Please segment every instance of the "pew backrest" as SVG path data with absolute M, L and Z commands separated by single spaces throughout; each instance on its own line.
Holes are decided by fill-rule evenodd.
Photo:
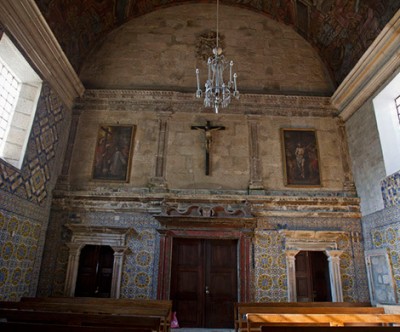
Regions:
M 279 313 L 281 314 L 273 313 L 251 313 L 247 315 L 247 332 L 257 330 L 259 331 L 262 326 L 277 325 L 275 324 L 284 325 L 324 325 L 329 324 L 329 326 L 335 326 L 358 325 L 362 326 L 375 325 L 385 325 L 400 324 L 400 314 L 338 314 L 334 313 L 330 314 L 297 314 Z
M 294 313 L 296 309 L 288 309 L 291 308 L 306 308 L 304 309 L 300 309 L 300 313 L 304 312 L 308 312 L 309 308 L 326 308 L 326 310 L 331 310 L 328 308 L 356 308 L 362 310 L 361 308 L 376 308 L 372 307 L 370 302 L 265 302 L 250 302 L 246 303 L 242 302 L 234 303 L 234 310 L 235 330 L 239 331 L 246 328 L 246 319 L 245 317 L 247 313 L 268 312 L 274 312 L 273 310 L 277 310 L 275 312 L 283 312 L 287 310 Z M 378 313 L 383 311 L 374 311 L 372 311 Z M 267 309 L 272 308 L 274 309 Z

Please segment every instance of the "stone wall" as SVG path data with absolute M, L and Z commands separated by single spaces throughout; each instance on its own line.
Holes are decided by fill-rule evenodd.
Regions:
M 201 82 L 205 82 L 207 74 L 207 58 L 212 55 L 212 48 L 215 42 L 216 19 L 215 4 L 186 4 L 162 9 L 131 20 L 108 35 L 91 51 L 80 71 L 80 77 L 87 88 L 106 89 L 149 89 L 183 91 L 195 91 L 196 87 L 195 69 L 199 67 Z M 234 61 L 234 70 L 238 76 L 238 85 L 241 92 L 298 94 L 330 96 L 334 88 L 325 67 L 318 54 L 303 38 L 289 26 L 277 22 L 267 16 L 233 7 L 221 5 L 219 21 L 220 46 L 224 50 L 225 59 Z
M 191 94 L 180 94 L 157 92 L 139 92 L 124 90 L 89 90 L 79 106 L 81 112 L 70 162 L 69 184 L 73 190 L 118 187 L 119 191 L 152 190 L 152 182 L 157 172 L 161 172 L 161 176 L 169 190 L 213 190 L 221 192 L 247 192 L 254 181 L 258 181 L 258 188 L 267 192 L 280 191 L 291 192 L 335 192 L 344 190 L 346 155 L 341 153 L 345 138 L 341 134 L 338 121 L 335 117 L 335 110 L 330 109 L 326 98 L 261 96 L 244 95 L 240 102 L 233 104 L 230 110 L 219 114 L 202 111 L 201 103 L 197 102 Z M 92 175 L 97 136 L 100 125 L 135 125 L 135 131 L 130 168 L 130 176 L 127 182 L 116 182 L 94 180 Z M 315 130 L 319 155 L 321 186 L 307 186 L 300 188 L 286 186 L 281 133 L 282 128 Z M 194 125 L 205 125 L 208 120 L 212 125 L 224 125 L 226 130 L 213 132 L 210 153 L 210 175 L 205 175 L 205 139 L 204 132 L 190 129 Z M 157 171 L 160 162 L 162 162 L 162 170 Z M 173 105 L 166 108 L 162 105 Z
M 211 227 L 213 219 L 223 207 L 226 214 L 234 219 L 236 211 L 245 210 L 256 219 L 251 262 L 251 300 L 288 301 L 288 293 L 285 254 L 279 229 L 283 226 L 291 230 L 322 230 L 343 232 L 337 249 L 344 251 L 340 266 L 344 299 L 348 301 L 368 301 L 368 294 L 360 224 L 359 202 L 353 191 L 346 186 L 346 154 L 342 154 L 344 136 L 340 129 L 341 124 L 326 98 L 311 97 L 258 96 L 246 95 L 233 107 L 218 114 L 203 111 L 201 104 L 195 101 L 192 94 L 150 91 L 106 90 L 89 90 L 77 105 L 76 113 L 79 117 L 73 148 L 70 155 L 68 176 L 62 178 L 55 190 L 39 294 L 44 295 L 63 295 L 68 258 L 69 233 L 63 225 L 70 223 L 94 226 L 133 228 L 138 234 L 128 236 L 127 245 L 130 249 L 125 258 L 122 275 L 121 297 L 134 298 L 155 298 L 159 283 L 158 274 L 160 247 L 159 224 L 156 219 L 166 209 L 177 215 L 208 219 Z M 314 129 L 317 136 L 321 170 L 322 187 L 289 187 L 285 185 L 280 128 Z M 135 133 L 130 175 L 127 181 L 94 180 L 92 176 L 93 162 L 99 125 L 135 125 Z M 204 174 L 204 132 L 190 129 L 192 125 L 204 125 L 208 119 L 212 125 L 225 125 L 225 130 L 212 132 L 211 175 Z

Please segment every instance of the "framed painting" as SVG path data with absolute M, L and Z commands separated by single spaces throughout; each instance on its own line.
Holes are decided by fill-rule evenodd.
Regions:
M 281 131 L 282 151 L 285 177 L 285 184 L 288 186 L 309 186 L 307 187 L 313 186 L 317 187 L 321 186 L 318 147 L 316 134 L 315 130 L 309 129 L 292 129 L 282 128 Z
M 135 131 L 135 126 L 127 125 L 100 125 L 98 131 L 93 167 L 92 178 L 95 180 L 101 180 L 122 181 L 127 182 L 129 178 L 130 168 L 132 156 L 133 142 Z

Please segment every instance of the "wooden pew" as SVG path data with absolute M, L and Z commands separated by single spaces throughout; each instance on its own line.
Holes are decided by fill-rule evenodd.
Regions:
M 0 319 L 6 329 L 12 329 L 12 327 L 20 326 L 25 328 L 30 331 L 30 328 L 49 327 L 56 331 L 55 325 L 65 326 L 77 330 L 83 330 L 78 327 L 103 328 L 112 329 L 116 330 L 117 328 L 122 330 L 137 331 L 158 332 L 160 327 L 160 319 L 156 317 L 148 317 L 127 315 L 113 315 L 86 313 L 67 312 L 55 311 L 46 311 L 27 309 L 0 308 Z
M 264 326 L 261 328 L 261 332 L 400 332 L 400 327 L 392 326 L 356 326 L 358 327 L 352 326 L 335 327 L 327 326 L 306 326 L 308 327 L 302 326 Z
M 355 325 L 364 326 L 387 326 L 395 324 L 400 324 L 400 314 L 335 314 L 337 313 L 329 314 L 295 314 L 281 313 L 279 314 L 275 313 L 265 314 L 249 313 L 247 316 L 247 330 L 248 332 L 256 330 L 259 331 L 262 326 L 287 325 L 316 326 L 320 325 L 339 326 Z
M 234 304 L 234 312 L 235 328 L 236 332 L 246 329 L 246 321 L 245 317 L 247 313 L 255 313 L 259 312 L 264 313 L 268 313 L 270 308 L 285 308 L 278 311 L 279 312 L 284 312 L 286 308 L 327 308 L 327 310 L 332 310 L 328 308 L 372 308 L 370 302 L 266 302 L 251 302 L 247 303 L 239 302 Z M 378 310 L 379 311 L 373 310 L 374 313 L 379 313 L 384 311 Z M 305 309 L 302 309 L 306 311 L 300 311 L 300 313 L 308 311 Z
M 18 331 L 27 332 L 85 332 L 151 332 L 152 330 L 136 327 L 114 327 L 92 326 L 61 325 L 59 324 L 32 323 L 16 322 L 0 322 L 0 331 L 5 332 L 14 332 Z
M 40 303 L 49 304 L 53 303 L 64 304 L 76 304 L 89 305 L 97 311 L 100 310 L 104 311 L 107 306 L 107 313 L 118 314 L 129 314 L 146 315 L 150 316 L 153 315 L 160 317 L 162 330 L 166 332 L 170 330 L 170 324 L 172 316 L 172 300 L 136 299 L 126 299 L 104 298 L 82 297 L 22 297 L 20 303 Z
M 144 300 L 97 298 L 70 298 L 62 297 L 56 298 L 24 298 L 19 302 L 0 302 L 0 308 L 7 308 L 26 312 L 27 311 L 40 311 L 58 313 L 80 313 L 107 316 L 113 315 L 122 319 L 122 316 L 137 317 L 132 319 L 137 321 L 139 317 L 153 319 L 158 319 L 160 330 L 164 332 L 168 331 L 170 327 L 170 323 L 172 306 L 172 301 Z M 98 319 L 99 317 L 93 317 Z

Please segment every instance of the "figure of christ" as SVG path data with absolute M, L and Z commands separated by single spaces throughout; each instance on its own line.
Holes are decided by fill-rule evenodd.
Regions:
M 205 171 L 205 175 L 210 175 L 210 154 L 212 139 L 212 132 L 215 131 L 221 130 L 225 130 L 225 126 L 212 126 L 208 120 L 205 126 L 191 126 L 192 131 L 193 130 L 202 130 L 204 131 L 206 140 L 205 141 Z

